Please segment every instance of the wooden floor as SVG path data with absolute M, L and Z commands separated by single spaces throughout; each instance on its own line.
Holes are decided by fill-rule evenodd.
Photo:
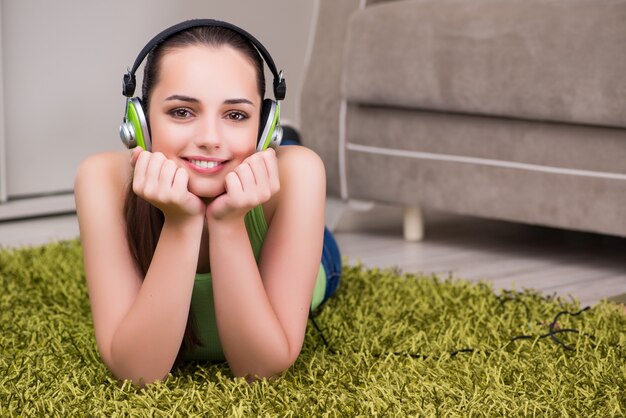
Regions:
M 513 289 L 534 288 L 546 293 L 577 297 L 583 305 L 591 305 L 604 298 L 626 292 L 626 239 L 504 222 L 457 216 L 435 212 L 425 212 L 425 240 L 417 243 L 404 242 L 402 235 L 400 209 L 379 206 L 370 211 L 338 210 L 341 205 L 331 201 L 328 207 L 327 219 L 331 219 L 340 248 L 349 263 L 360 261 L 367 267 L 397 267 L 406 272 L 436 273 L 444 277 L 452 276 L 466 279 L 491 281 L 496 289 Z M 0 222 L 0 248 L 42 244 L 46 242 L 79 236 L 75 215 L 68 215 L 22 221 Z
M 578 298 L 583 306 L 592 305 L 604 298 L 626 293 L 626 239 L 622 238 L 459 216 L 435 212 L 425 212 L 425 239 L 416 243 L 405 242 L 402 238 L 401 210 L 385 207 L 377 217 L 370 213 L 361 214 L 362 220 L 356 221 L 352 218 L 346 228 L 338 225 L 336 236 L 343 254 L 351 265 L 359 260 L 367 267 L 396 267 L 405 272 L 435 273 L 444 278 L 450 275 L 474 281 L 484 280 L 492 282 L 495 290 L 533 288 L 547 294 Z

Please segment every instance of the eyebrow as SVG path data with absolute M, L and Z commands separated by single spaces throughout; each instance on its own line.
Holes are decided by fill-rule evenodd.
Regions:
M 195 98 L 189 96 L 179 95 L 175 94 L 170 96 L 165 99 L 167 101 L 172 101 L 177 100 L 187 102 L 195 103 L 199 103 L 199 100 Z
M 175 94 L 170 96 L 165 99 L 167 101 L 172 101 L 176 100 L 193 103 L 199 103 L 198 99 L 193 97 Z M 230 105 L 239 104 L 248 104 L 254 106 L 253 102 L 247 99 L 243 98 L 235 98 L 233 99 L 228 99 L 224 101 L 224 104 Z
M 228 99 L 223 102 L 226 104 L 232 105 L 235 104 L 245 104 L 254 105 L 253 102 L 247 99 L 243 98 L 237 98 L 235 99 Z

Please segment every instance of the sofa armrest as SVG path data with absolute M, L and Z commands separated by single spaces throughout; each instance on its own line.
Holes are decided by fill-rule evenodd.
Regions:
M 344 58 L 344 47 L 348 20 L 350 15 L 362 8 L 393 2 L 400 0 L 318 0 L 318 12 L 316 18 L 314 41 L 301 92 L 300 113 L 300 128 L 303 144 L 309 147 L 319 154 L 325 163 L 327 178 L 327 191 L 329 195 L 341 196 L 339 152 L 339 127 L 341 100 L 340 89 Z
M 340 196 L 340 181 L 338 152 L 340 93 L 340 83 L 343 59 L 343 47 L 348 16 L 359 7 L 360 0 L 343 0 L 338 2 L 333 0 L 320 0 L 313 47 L 302 86 L 300 108 L 300 130 L 303 144 L 312 149 L 319 154 L 325 164 L 327 179 L 327 191 L 329 195 Z

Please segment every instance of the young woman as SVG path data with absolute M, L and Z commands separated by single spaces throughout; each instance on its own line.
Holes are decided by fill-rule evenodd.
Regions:
M 75 195 L 97 346 L 104 362 L 116 377 L 144 385 L 167 376 L 177 360 L 227 361 L 235 376 L 266 377 L 276 375 L 292 365 L 301 351 L 309 313 L 335 291 L 340 270 L 339 254 L 329 233 L 324 229 L 325 181 L 324 165 L 316 154 L 302 146 L 285 146 L 256 152 L 265 87 L 262 56 L 248 34 L 225 22 L 199 21 L 169 32 L 151 48 L 145 65 L 141 101 L 149 127 L 150 147 L 93 155 L 80 165 L 75 184 Z

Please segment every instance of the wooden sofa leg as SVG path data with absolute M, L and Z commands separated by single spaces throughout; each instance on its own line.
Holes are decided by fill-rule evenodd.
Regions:
M 421 241 L 424 236 L 424 231 L 423 218 L 422 213 L 419 207 L 409 207 L 404 209 L 404 221 L 403 226 L 404 234 L 404 238 L 406 241 L 413 242 Z

